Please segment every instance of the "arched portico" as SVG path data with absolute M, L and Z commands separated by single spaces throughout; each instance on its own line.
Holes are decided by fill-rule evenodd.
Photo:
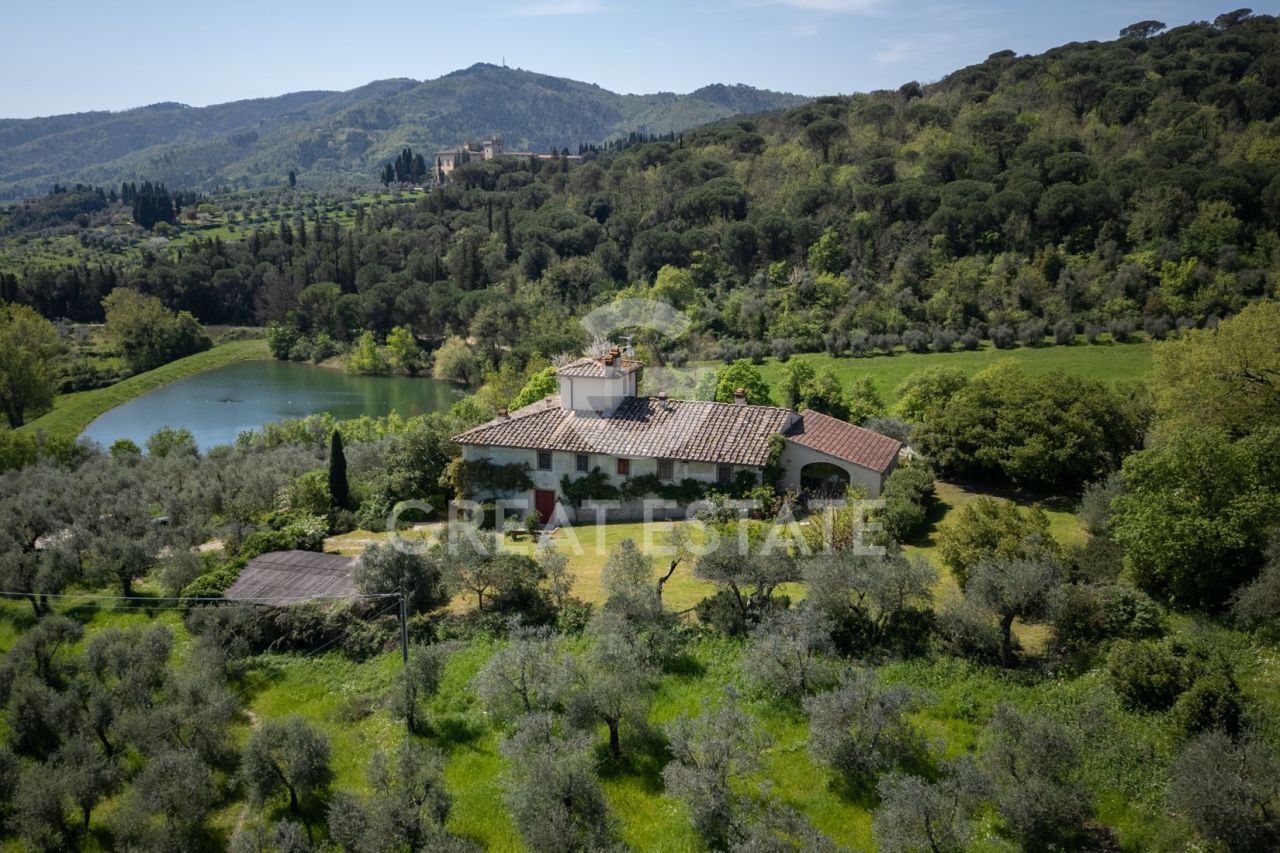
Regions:
M 804 465 L 800 472 L 800 483 L 801 491 L 810 497 L 841 498 L 847 493 L 851 480 L 849 472 L 843 466 L 823 461 L 816 461 Z

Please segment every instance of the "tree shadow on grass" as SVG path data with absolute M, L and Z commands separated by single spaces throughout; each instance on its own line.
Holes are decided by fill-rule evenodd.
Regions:
M 484 736 L 485 730 L 483 723 L 469 715 L 455 714 L 445 714 L 430 717 L 423 726 L 424 734 L 447 753 L 463 747 L 469 747 Z
M 878 806 L 880 801 L 877 789 L 877 781 L 874 774 L 860 774 L 852 777 L 846 774 L 833 774 L 827 786 L 840 800 L 868 811 L 872 811 Z
M 664 662 L 662 669 L 665 674 L 693 677 L 700 677 L 706 674 L 706 666 L 694 656 L 687 652 L 681 652 Z
M 1065 494 L 1057 491 L 1044 491 L 1021 487 L 1003 481 L 980 478 L 962 478 L 950 478 L 946 483 L 971 495 L 993 497 L 1008 500 L 1024 508 L 1032 504 L 1039 504 L 1046 509 L 1056 511 L 1073 512 L 1079 503 L 1079 494 L 1069 492 Z
M 599 744 L 597 751 L 599 762 L 599 775 L 604 779 L 618 780 L 626 778 L 635 780 L 645 792 L 652 794 L 661 793 L 664 789 L 662 771 L 672 757 L 665 735 L 657 727 L 647 726 L 642 729 L 628 732 L 629 736 L 622 739 L 623 755 L 616 760 L 610 755 L 606 744 Z
M 228 676 L 228 685 L 243 701 L 246 706 L 268 689 L 272 688 L 283 673 L 283 669 L 278 662 L 258 656 L 235 661 Z

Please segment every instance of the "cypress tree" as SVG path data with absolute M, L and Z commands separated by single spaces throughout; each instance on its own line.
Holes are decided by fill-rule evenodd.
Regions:
M 332 506 L 336 509 L 344 509 L 348 507 L 349 499 L 349 485 L 347 475 L 347 467 L 341 434 L 336 428 L 332 435 L 329 462 L 328 482 Z

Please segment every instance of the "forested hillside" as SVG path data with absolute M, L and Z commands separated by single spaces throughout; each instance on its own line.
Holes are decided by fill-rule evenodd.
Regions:
M 22 120 L 0 120 L 0 200 L 43 192 L 53 183 L 111 183 L 149 179 L 188 189 L 277 185 L 291 169 L 303 173 L 312 186 L 338 182 L 367 182 L 371 166 L 407 145 L 430 150 L 493 134 L 504 135 L 510 148 L 541 151 L 598 142 L 632 130 L 677 131 L 731 115 L 792 106 L 806 99 L 742 86 L 709 86 L 689 94 L 620 95 L 586 83 L 481 63 L 433 80 L 396 79 L 377 81 L 347 92 L 312 91 L 196 108 L 168 102 L 120 112 L 96 112 Z
M 377 200 L 291 190 L 215 196 L 183 213 L 216 236 L 180 235 L 143 242 L 96 214 L 7 237 L 5 293 L 53 317 L 96 319 L 107 288 L 131 285 L 212 323 L 293 322 L 301 331 L 348 339 L 358 330 L 408 326 L 428 345 L 467 331 L 483 342 L 519 340 L 530 347 L 564 346 L 565 319 L 621 292 L 659 296 L 692 313 L 695 330 L 679 347 L 689 355 L 722 354 L 715 347 L 852 350 L 965 346 L 980 337 L 1038 340 L 1048 331 L 1125 334 L 1144 325 L 1153 334 L 1231 313 L 1274 288 L 1280 209 L 1280 27 L 1272 16 L 1224 16 L 1215 24 L 1192 24 L 1149 37 L 1143 29 L 1112 42 L 1067 45 L 1036 57 L 1001 53 L 932 85 L 821 100 L 786 112 L 721 122 L 666 141 L 589 155 L 582 165 L 551 161 L 535 172 L 514 159 L 465 165 L 441 191 Z M 21 259 L 48 235 L 77 238 L 78 268 Z

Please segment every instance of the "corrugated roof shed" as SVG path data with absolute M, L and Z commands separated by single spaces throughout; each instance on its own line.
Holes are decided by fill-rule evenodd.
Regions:
M 250 560 L 231 587 L 223 595 L 229 600 L 249 600 L 270 603 L 286 604 L 322 598 L 345 598 L 359 596 L 353 578 L 354 558 L 338 555 L 296 550 L 262 554 Z

